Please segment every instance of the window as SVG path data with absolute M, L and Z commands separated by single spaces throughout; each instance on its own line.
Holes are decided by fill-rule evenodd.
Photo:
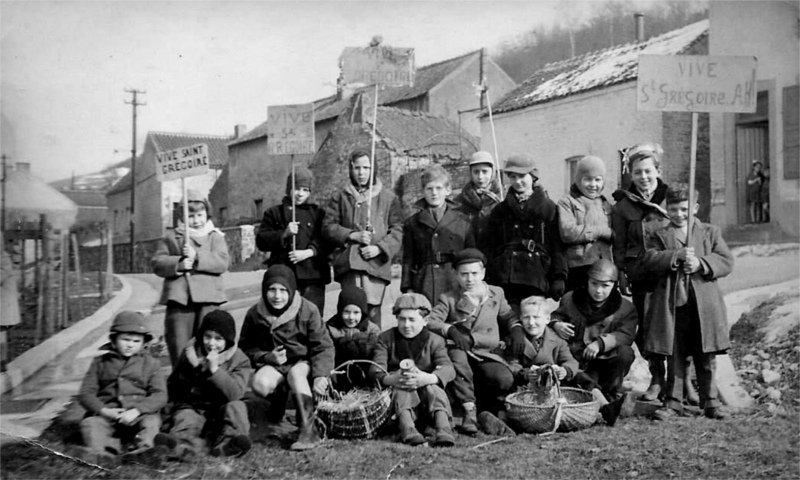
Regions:
M 567 167 L 564 172 L 568 175 L 565 179 L 565 192 L 568 194 L 574 178 L 577 171 L 577 166 L 583 155 L 578 155 L 576 156 L 569 157 L 566 159 Z
M 263 211 L 263 199 L 256 199 L 255 198 L 254 203 L 255 208 L 254 215 L 256 219 L 260 219 L 262 217 Z
M 227 218 L 227 212 L 228 208 L 226 207 L 221 207 L 219 210 L 219 226 L 225 226 Z

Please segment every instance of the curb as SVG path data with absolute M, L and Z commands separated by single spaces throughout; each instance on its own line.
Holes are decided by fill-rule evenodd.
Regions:
M 91 315 L 81 320 L 77 323 L 61 331 L 12 360 L 7 366 L 7 371 L 0 373 L 0 393 L 5 393 L 20 385 L 27 379 L 81 339 L 100 326 L 115 314 L 130 298 L 133 292 L 133 288 L 127 279 L 119 275 L 114 275 L 122 284 L 122 289 L 114 293 L 113 298 Z

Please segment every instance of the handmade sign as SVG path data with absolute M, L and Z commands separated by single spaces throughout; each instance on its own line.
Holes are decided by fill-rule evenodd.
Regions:
M 391 47 L 379 45 L 372 47 L 346 47 L 340 57 L 340 61 L 342 72 L 342 78 L 345 84 L 381 85 L 386 86 L 413 86 L 415 74 L 414 55 L 414 48 Z
M 267 128 L 268 137 L 267 148 L 268 155 L 316 154 L 314 123 L 314 103 L 304 104 L 268 106 L 267 113 L 268 117 Z
M 183 147 L 168 151 L 156 153 L 156 174 L 157 180 L 161 182 L 179 179 L 204 174 L 209 170 L 209 165 L 208 146 L 205 144 L 198 144 L 193 146 Z

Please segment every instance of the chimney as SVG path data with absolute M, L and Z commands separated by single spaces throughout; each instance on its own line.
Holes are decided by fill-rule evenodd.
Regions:
M 640 13 L 634 13 L 635 26 L 636 42 L 639 43 L 643 42 L 645 40 L 644 35 L 644 14 Z
M 234 139 L 238 139 L 242 137 L 247 131 L 247 126 L 244 124 L 236 124 L 234 128 Z
M 29 173 L 30 173 L 31 169 L 30 168 L 30 163 L 26 162 L 16 162 L 14 169 L 18 172 Z

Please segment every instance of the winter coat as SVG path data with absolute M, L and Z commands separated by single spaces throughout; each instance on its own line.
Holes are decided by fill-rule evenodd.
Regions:
M 636 333 L 638 318 L 635 308 L 631 302 L 622 297 L 618 289 L 614 288 L 606 301 L 596 310 L 592 312 L 590 305 L 588 293 L 584 287 L 567 293 L 562 299 L 559 306 L 552 314 L 551 326 L 558 321 L 569 323 L 574 326 L 574 336 L 567 342 L 573 357 L 582 361 L 585 347 L 595 341 L 599 341 L 601 349 L 596 358 L 603 359 L 615 357 L 617 347 L 623 345 L 629 346 L 633 344 Z
M 444 339 L 436 334 L 431 333 L 419 357 L 414 359 L 417 368 L 423 372 L 432 373 L 438 377 L 443 388 L 450 382 L 454 380 L 456 375 L 454 367 L 448 354 Z M 379 335 L 373 362 L 382 368 L 371 365 L 370 374 L 381 386 L 384 377 L 389 373 L 399 370 L 399 364 L 404 359 L 399 356 L 396 350 L 396 345 L 394 336 L 398 327 L 393 327 Z
M 565 280 L 567 275 L 567 264 L 563 252 L 558 230 L 558 218 L 556 206 L 547 196 L 542 187 L 535 187 L 533 193 L 521 209 L 513 190 L 509 189 L 504 201 L 496 206 L 489 216 L 487 236 L 491 238 L 489 250 L 487 272 L 487 281 L 496 285 L 515 284 L 531 286 L 545 293 L 549 291 L 550 282 L 557 280 Z
M 197 344 L 194 338 L 189 341 L 175 368 L 168 378 L 167 383 L 170 400 L 179 408 L 187 408 L 203 409 L 222 405 L 237 400 L 241 400 L 245 393 L 253 372 L 249 359 L 241 350 L 234 345 L 220 353 L 219 366 L 218 370 L 212 374 L 203 368 L 202 364 L 204 355 L 201 346 Z
M 514 376 L 517 377 L 522 370 L 535 366 L 556 365 L 567 369 L 567 375 L 564 380 L 571 380 L 579 370 L 579 363 L 573 356 L 566 341 L 561 338 L 558 334 L 549 327 L 546 327 L 540 342 L 526 335 L 525 346 L 523 354 L 517 358 L 510 357 L 510 352 L 506 349 L 506 358 Z M 508 338 L 506 343 L 511 343 Z
M 444 213 L 437 224 L 427 206 L 423 198 L 414 205 L 420 209 L 405 222 L 403 229 L 403 253 L 401 291 L 405 292 L 410 290 L 425 295 L 431 303 L 434 303 L 439 295 L 457 287 L 456 275 L 451 263 L 455 254 L 463 249 L 475 247 L 475 240 L 468 217 L 458 210 L 452 202 L 447 201 Z
M 470 218 L 473 234 L 477 243 L 477 248 L 486 254 L 487 250 L 487 246 L 484 242 L 488 226 L 488 221 L 489 215 L 494 207 L 502 201 L 499 195 L 499 191 L 495 193 L 495 182 L 492 182 L 491 193 L 487 193 L 479 194 L 471 180 L 463 187 L 461 192 L 454 200 L 461 210 Z
M 283 239 L 283 234 L 292 219 L 292 203 L 290 198 L 284 197 L 282 204 L 274 206 L 264 212 L 256 237 L 256 245 L 260 251 L 270 252 L 270 256 L 267 262 L 268 266 L 279 264 L 288 266 L 294 273 L 298 283 L 317 283 L 326 284 L 330 282 L 330 268 L 328 264 L 328 252 L 322 241 L 322 230 L 324 210 L 315 204 L 306 203 L 296 206 L 296 220 L 299 224 L 298 234 L 295 236 L 296 250 L 313 249 L 314 256 L 296 264 L 289 259 L 289 255 L 292 251 L 293 240 L 291 235 Z
M 156 414 L 167 404 L 167 390 L 166 379 L 161 369 L 160 361 L 152 357 L 147 349 L 126 359 L 109 343 L 100 348 L 107 351 L 94 359 L 80 387 L 79 400 L 81 404 L 90 414 L 99 415 L 103 408 L 118 408 L 129 409 L 136 408 L 142 414 Z
M 323 237 L 334 248 L 333 257 L 334 278 L 339 279 L 344 274 L 352 270 L 364 272 L 387 282 L 391 281 L 391 260 L 400 250 L 402 241 L 403 213 L 398 199 L 392 192 L 383 188 L 380 180 L 376 178 L 370 202 L 373 237 L 372 244 L 379 247 L 382 254 L 368 261 L 363 259 L 359 252 L 360 245 L 350 241 L 348 237 L 352 232 L 364 230 L 367 225 L 367 215 L 366 192 L 360 195 L 350 183 L 340 192 L 334 194 L 325 208 L 325 215 L 323 223 Z
M 326 321 L 326 325 L 335 348 L 335 363 L 337 366 L 346 361 L 358 359 L 371 360 L 374 354 L 378 337 L 381 332 L 379 327 L 367 319 L 365 329 L 359 329 L 360 325 L 351 328 L 344 326 L 341 329 L 333 325 L 341 324 L 335 320 L 338 315 Z
M 498 350 L 501 339 L 510 334 L 511 327 L 521 327 L 518 318 L 505 298 L 503 290 L 499 287 L 486 285 L 488 293 L 485 301 L 477 307 L 477 311 L 468 313 L 460 310 L 458 306 L 462 296 L 462 291 L 460 287 L 440 295 L 428 318 L 428 328 L 433 332 L 447 339 L 447 330 L 457 326 L 462 332 L 470 335 L 474 342 L 472 352 L 479 356 L 505 363 L 505 359 Z
M 559 200 L 558 205 L 560 238 L 565 247 L 565 254 L 569 268 L 590 266 L 600 259 L 606 259 L 613 261 L 612 249 L 611 206 L 604 196 L 591 199 L 582 194 L 577 186 L 573 184 L 568 195 Z
M 264 298 L 249 309 L 245 317 L 238 345 L 250 359 L 252 366 L 256 369 L 268 364 L 265 357 L 280 345 L 284 346 L 287 357 L 287 364 L 294 364 L 305 359 L 310 365 L 312 378 L 329 376 L 334 367 L 334 348 L 328 331 L 321 319 L 317 307 L 296 292 L 289 308 L 278 317 L 273 316 L 267 309 Z
M 207 235 L 199 237 L 190 236 L 191 245 L 197 252 L 197 257 L 192 271 L 187 274 L 178 271 L 183 249 L 183 234 L 170 231 L 159 243 L 151 261 L 154 273 L 164 279 L 160 303 L 164 305 L 171 301 L 184 305 L 199 303 L 220 304 L 226 302 L 226 296 L 222 276 L 228 269 L 229 263 L 228 247 L 222 231 L 215 229 Z
M 638 267 L 637 259 L 644 251 L 644 239 L 652 232 L 667 225 L 668 219 L 665 208 L 665 201 L 667 186 L 658 178 L 658 185 L 650 201 L 646 201 L 641 197 L 633 182 L 627 190 L 617 190 L 612 194 L 616 202 L 612 211 L 612 227 L 614 231 L 614 259 L 619 271 L 624 273 L 631 284 L 631 290 L 635 293 L 645 293 L 653 289 L 658 278 Z
M 729 331 L 727 319 L 726 306 L 716 279 L 730 274 L 733 268 L 734 259 L 722 237 L 720 229 L 716 226 L 705 224 L 695 220 L 692 235 L 691 245 L 695 250 L 695 254 L 706 268 L 707 274 L 699 272 L 691 276 L 691 284 L 696 302 L 690 302 L 686 305 L 693 305 L 700 321 L 700 329 L 704 353 L 721 352 L 730 348 Z M 645 351 L 665 355 L 672 355 L 675 326 L 675 304 L 678 281 L 685 281 L 685 276 L 676 270 L 675 253 L 684 246 L 675 237 L 672 227 L 667 227 L 653 233 L 648 239 L 648 248 L 641 260 L 642 267 L 659 279 L 657 284 L 649 299 L 649 305 L 644 324 Z

